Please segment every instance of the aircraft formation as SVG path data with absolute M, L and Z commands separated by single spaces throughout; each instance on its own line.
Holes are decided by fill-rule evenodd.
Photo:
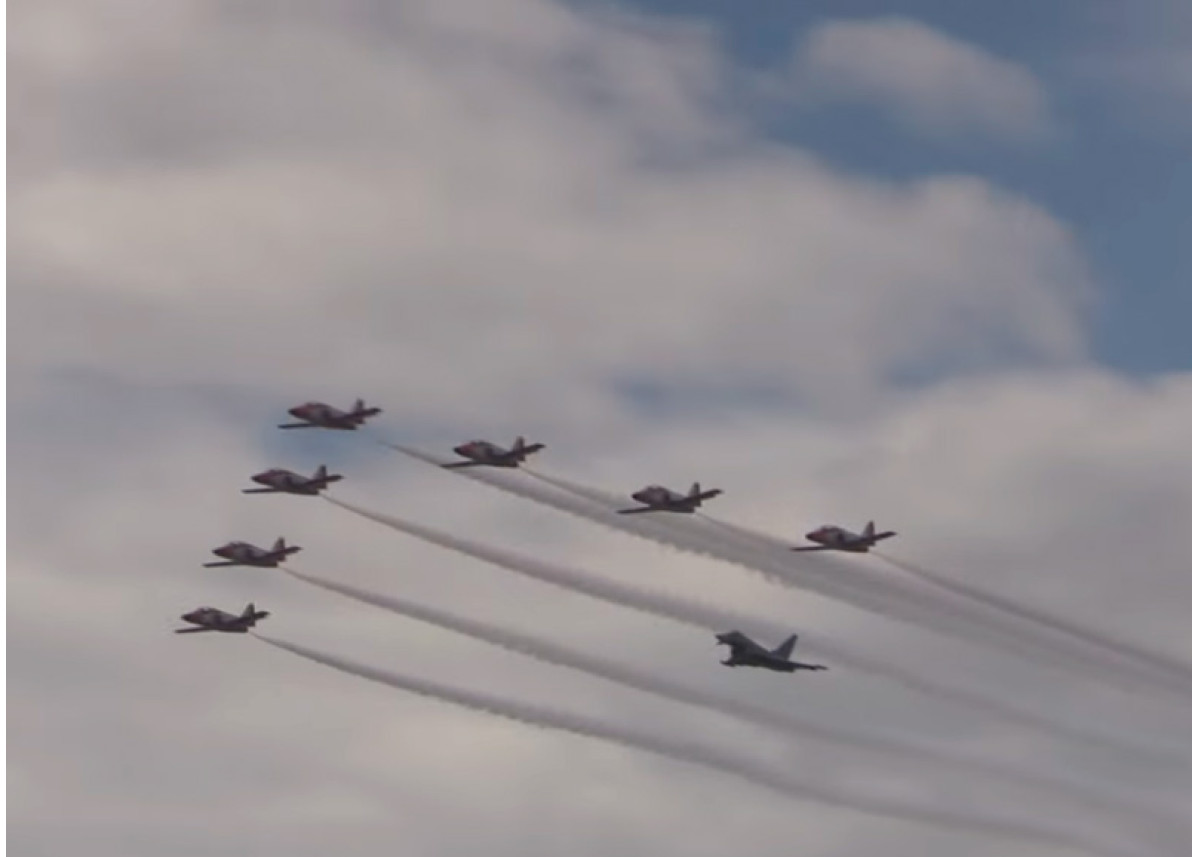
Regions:
M 860 531 L 828 523 L 805 532 L 802 545 L 706 517 L 700 510 L 725 492 L 696 482 L 682 492 L 655 483 L 620 496 L 522 467 L 547 445 L 518 436 L 509 447 L 479 438 L 450 447 L 457 461 L 378 439 L 384 446 L 426 463 L 614 529 L 758 572 L 773 582 L 826 595 L 868 611 L 999 648 L 1120 687 L 1180 693 L 1191 689 L 1189 667 L 929 570 L 877 554 L 880 559 L 920 579 L 923 590 L 828 561 L 790 562 L 791 552 L 835 552 L 862 556 L 898 534 L 868 521 Z M 537 580 L 709 632 L 727 653 L 718 664 L 784 674 L 827 671 L 825 664 L 792 657 L 798 646 L 845 669 L 892 681 L 898 686 L 1081 745 L 1114 744 L 1127 752 L 1157 754 L 1159 750 L 1099 735 L 1085 723 L 1059 721 L 989 693 L 962 688 L 892 658 L 843 650 L 839 641 L 673 593 L 655 592 L 556 563 L 550 563 L 369 510 L 326 495 L 326 501 L 385 526 Z M 1164 817 L 1061 778 L 889 736 L 863 734 L 700 689 L 548 639 L 292 569 L 286 563 L 303 549 L 279 536 L 267 547 L 236 540 L 213 548 L 205 568 L 241 567 L 270 569 L 343 596 L 506 649 L 682 703 L 714 710 L 776 730 L 924 765 L 945 766 L 1058 795 L 1134 824 L 1134 836 L 1149 828 L 1157 848 Z M 203 606 L 182 614 L 180 634 L 206 632 L 251 635 L 267 644 L 352 675 L 528 723 L 586 735 L 733 774 L 780 793 L 900 819 L 1005 836 L 1091 847 L 1073 834 L 977 812 L 928 810 L 905 800 L 879 800 L 830 783 L 787 784 L 774 773 L 695 745 L 617 728 L 611 724 L 482 692 L 377 669 L 258 633 L 255 627 L 272 614 L 250 602 L 239 613 Z M 253 474 L 243 493 L 320 496 L 345 477 L 322 464 L 309 475 L 275 467 Z M 355 432 L 383 410 L 359 400 L 348 410 L 309 401 L 286 411 L 296 421 L 277 424 L 280 429 L 320 428 Z M 1091 851 L 1115 857 L 1133 857 L 1133 851 Z M 1168 840 L 1178 833 L 1167 818 Z
M 773 649 L 759 643 L 737 629 L 715 634 L 718 644 L 730 647 L 728 658 L 720 663 L 730 667 L 748 666 L 777 672 L 820 671 L 828 667 L 790 660 L 797 638 L 794 634 Z M 286 411 L 299 422 L 281 423 L 277 427 L 284 430 L 314 428 L 352 432 L 383 411 L 358 398 L 348 412 L 322 402 L 309 401 Z M 546 448 L 544 443 L 528 443 L 519 435 L 509 448 L 479 438 L 454 446 L 452 451 L 463 459 L 439 465 L 450 470 L 473 467 L 518 468 L 532 455 Z M 649 485 L 628 495 L 640 506 L 615 510 L 617 514 L 667 513 L 692 514 L 705 502 L 723 494 L 722 488 L 704 490 L 695 482 L 686 493 L 678 493 L 660 485 Z M 344 476 L 328 472 L 326 465 L 319 465 L 311 477 L 280 468 L 270 468 L 249 477 L 258 487 L 241 489 L 244 494 L 284 493 L 305 496 L 317 496 Z M 205 568 L 240 566 L 277 569 L 284 560 L 302 550 L 280 536 L 268 550 L 243 541 L 232 541 L 211 551 L 223 561 L 204 563 Z M 193 627 L 177 629 L 176 633 L 216 632 L 245 633 L 271 614 L 249 603 L 239 615 L 204 606 L 179 617 Z M 859 534 L 834 525 L 823 525 L 805 535 L 814 545 L 791 548 L 796 551 L 831 550 L 865 554 L 878 541 L 897 535 L 890 531 L 877 533 L 872 521 Z

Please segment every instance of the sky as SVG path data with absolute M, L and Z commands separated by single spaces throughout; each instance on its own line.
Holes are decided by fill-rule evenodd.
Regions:
M 1124 644 L 1190 663 L 1187 159 L 1190 46 L 1183 3 L 851 3 L 600 3 L 547 0 L 55 1 L 11 6 L 9 457 L 9 838 L 21 854 L 161 855 L 378 853 L 536 855 L 797 853 L 819 856 L 1077 854 L 1085 851 L 945 824 L 982 815 L 1012 831 L 1046 828 L 1116 853 L 1182 853 L 1189 713 L 1181 698 L 1110 650 Z M 329 492 L 339 500 L 625 587 L 703 603 L 776 634 L 791 629 L 829 650 L 828 672 L 787 675 L 721 667 L 713 628 L 572 593 L 420 540 L 316 498 L 242 496 L 249 474 L 274 465 L 309 472 L 322 462 L 346 477 Z M 981 773 L 780 730 L 439 629 L 263 569 L 202 569 L 213 547 L 235 538 L 265 545 L 281 534 L 302 547 L 295 569 L 529 637 L 684 687 L 874 741 L 1067 784 L 1124 810 L 1120 813 Z M 647 483 L 722 487 L 699 520 L 650 521 L 641 531 L 524 473 L 500 476 L 502 491 L 399 454 L 387 442 L 445 455 L 464 439 L 543 441 L 531 469 L 619 499 Z M 173 636 L 179 615 L 203 604 L 238 611 L 248 600 L 271 613 L 261 632 L 385 680 L 382 684 L 237 635 Z M 810 558 L 781 550 L 827 521 L 858 528 L 869 519 L 898 532 L 878 557 Z M 310 399 L 345 407 L 358 396 L 385 410 L 366 432 L 278 432 L 287 408 Z M 931 574 L 1082 625 L 1109 642 L 1080 651 L 1060 632 L 952 597 L 928 582 Z M 583 723 L 624 742 L 600 741 L 549 727 Z M 414 694 L 446 684 L 457 703 Z
M 948 136 L 896 134 L 897 104 L 888 112 L 858 101 L 824 102 L 821 110 L 780 112 L 770 118 L 772 133 L 860 173 L 906 178 L 936 171 L 963 171 L 982 176 L 1028 196 L 1071 224 L 1089 259 L 1104 299 L 1088 319 L 1094 354 L 1107 364 L 1134 374 L 1178 370 L 1190 365 L 1188 314 L 1183 311 L 1190 288 L 1190 87 L 1190 21 L 1188 4 L 1175 0 L 1038 3 L 1021 0 L 985 10 L 955 2 L 911 2 L 903 5 L 870 1 L 795 3 L 783 1 L 757 3 L 752 15 L 727 2 L 681 3 L 666 0 L 643 4 L 653 12 L 714 23 L 723 46 L 745 64 L 768 68 L 792 57 L 798 34 L 830 20 L 866 22 L 900 18 L 932 28 L 942 35 L 1019 66 L 1034 76 L 1052 110 L 1045 118 L 1056 132 L 1036 147 L 1014 148 L 978 134 L 968 142 Z

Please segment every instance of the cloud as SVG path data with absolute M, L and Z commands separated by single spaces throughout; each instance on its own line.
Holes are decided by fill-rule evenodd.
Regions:
M 1081 314 L 1092 285 L 1068 227 L 1031 202 L 971 177 L 946 175 L 895 184 L 839 173 L 809 156 L 755 139 L 710 94 L 735 72 L 707 40 L 584 18 L 562 25 L 553 5 L 521 2 L 513 7 L 559 34 L 537 39 L 502 31 L 495 37 L 425 7 L 404 8 L 390 30 L 344 11 L 335 27 L 298 13 L 252 21 L 212 10 L 180 23 L 169 54 L 108 53 L 102 41 L 87 74 L 49 52 L 26 62 L 21 77 L 61 92 L 49 119 L 31 118 L 67 150 L 14 194 L 13 274 L 16 309 L 33 322 L 13 342 L 20 367 L 93 368 L 139 382 L 214 383 L 234 376 L 256 385 L 337 384 L 387 363 L 393 382 L 435 396 L 458 418 L 471 386 L 462 380 L 486 362 L 492 377 L 481 406 L 551 395 L 552 379 L 569 370 L 581 384 L 614 378 L 718 390 L 746 384 L 834 401 L 863 398 L 898 374 L 936 374 L 946 365 L 1073 361 L 1082 357 Z
M 747 757 L 966 811 L 986 809 L 956 781 L 883 776 L 826 748 L 765 741 L 738 726 L 335 600 L 264 572 L 199 570 L 212 544 L 285 535 L 305 548 L 298 567 L 671 673 L 673 679 L 851 729 L 892 733 L 1060 773 L 1175 812 L 1187 787 L 1173 770 L 1082 752 L 850 675 L 822 672 L 820 688 L 719 668 L 709 636 L 514 577 L 299 498 L 242 497 L 245 475 L 269 464 L 305 469 L 324 459 L 346 473 L 345 499 L 635 583 L 643 581 L 904 655 L 963 687 L 1001 687 L 1054 715 L 1182 745 L 1181 714 L 955 645 L 807 595 L 782 591 L 719 563 L 667 552 L 406 463 L 363 437 L 274 432 L 284 406 L 312 396 L 342 403 L 360 394 L 383 406 L 381 436 L 440 449 L 473 434 L 545 440 L 545 468 L 612 488 L 699 478 L 727 489 L 713 513 L 787 537 L 816 519 L 887 521 L 912 557 L 1176 653 L 1185 638 L 1186 543 L 1181 475 L 1190 378 L 1136 384 L 1088 366 L 1084 329 L 1092 285 L 1068 226 L 1031 202 L 971 176 L 935 175 L 907 183 L 863 179 L 766 140 L 726 97 L 738 70 L 704 29 L 525 0 L 475 5 L 288 2 L 248 6 L 186 3 L 18 5 L 11 282 L 9 607 L 11 834 L 29 850 L 110 854 L 210 853 L 215 840 L 264 854 L 373 853 L 401 839 L 416 853 L 609 854 L 618 849 L 694 856 L 793 847 L 800 829 L 812 853 L 998 854 L 1007 850 L 970 839 L 780 800 L 672 764 L 523 729 L 333 677 L 226 639 L 173 637 L 173 617 L 201 603 L 232 608 L 252 599 L 271 612 L 269 631 L 378 665 L 701 742 Z
M 1083 6 L 1084 19 L 1078 43 L 1063 60 L 1065 78 L 1091 94 L 1100 94 L 1109 104 L 1120 108 L 1125 127 L 1177 141 L 1187 135 L 1191 86 L 1191 5 L 1180 0 L 1152 0 L 1146 3 L 1127 0 L 1109 0 L 1105 3 Z
M 230 818 L 230 830 L 270 849 L 287 847 L 295 835 L 326 837 L 348 818 L 362 818 L 369 838 L 397 835 L 380 820 L 380 804 L 400 810 L 400 826 L 432 850 L 464 843 L 451 807 L 483 807 L 482 826 L 502 853 L 526 848 L 517 793 L 549 777 L 563 790 L 603 774 L 625 791 L 592 804 L 555 799 L 564 816 L 596 831 L 587 848 L 605 843 L 598 818 L 629 822 L 634 840 L 682 853 L 692 846 L 669 832 L 676 825 L 707 830 L 694 788 L 735 816 L 757 817 L 753 842 L 781 847 L 793 838 L 797 816 L 816 831 L 818 853 L 838 853 L 838 822 L 762 795 L 750 801 L 734 784 L 636 758 L 621 762 L 592 750 L 564 769 L 554 757 L 574 746 L 352 686 L 245 651 L 236 640 L 161 639 L 176 614 L 203 601 L 229 608 L 252 598 L 273 611 L 270 630 L 370 662 L 671 733 L 681 714 L 666 703 L 644 700 L 295 587 L 266 572 L 193 572 L 211 541 L 284 532 L 306 546 L 301 567 L 581 646 L 609 658 L 667 669 L 674 679 L 788 711 L 796 705 L 795 686 L 717 671 L 709 637 L 571 596 L 410 541 L 301 498 L 241 498 L 235 488 L 259 456 L 249 427 L 217 419 L 195 402 L 169 408 L 175 417 L 74 443 L 89 461 L 64 488 L 43 479 L 61 448 L 22 441 L 27 459 L 14 465 L 14 521 L 11 557 L 14 806 L 25 808 L 21 829 L 86 802 L 91 808 L 79 825 L 103 824 L 149 837 L 169 817 L 184 831 L 200 829 L 199 815 L 264 795 L 271 811 Z M 676 483 L 696 472 L 729 489 L 711 513 L 787 537 L 820 516 L 849 521 L 870 513 L 902 530 L 893 551 L 1173 651 L 1186 642 L 1187 549 L 1176 519 L 1187 507 L 1179 468 L 1189 393 L 1184 378 L 1145 387 L 1084 373 L 961 382 L 904 397 L 877 414 L 844 425 L 802 414 L 747 413 L 735 424 L 646 421 L 628 413 L 621 433 L 557 436 L 542 466 L 618 489 L 651 473 Z M 514 523 L 499 496 L 380 452 L 347 471 L 346 497 L 530 552 L 559 555 L 606 574 L 693 593 L 772 618 L 905 653 L 946 680 L 1012 694 L 1068 720 L 1085 715 L 1095 728 L 1147 731 L 1168 742 L 1187 736 L 1180 723 L 1151 706 L 872 621 L 835 604 L 774 590 L 733 569 L 598 533 L 552 512 Z M 1186 791 L 1163 790 L 1164 777 L 1123 758 L 1081 758 L 1035 736 L 850 676 L 828 673 L 820 694 L 805 694 L 804 715 L 849 729 L 892 730 L 931 743 L 962 742 L 980 754 L 1077 777 L 1172 808 Z M 751 755 L 779 747 L 688 714 L 692 736 Z M 819 747 L 799 759 L 846 783 L 872 772 Z M 74 406 L 105 421 L 130 412 L 82 393 Z M 954 802 L 928 777 L 903 782 L 916 798 Z M 927 853 L 956 852 L 966 840 L 937 836 Z M 651 792 L 662 816 L 649 820 L 636 807 Z M 926 834 L 893 832 L 916 854 Z M 1097 532 L 1142 533 L 1140 539 L 1093 539 Z M 872 844 L 872 822 L 847 842 Z M 403 437 L 403 418 L 391 417 L 386 433 Z M 431 794 L 441 795 L 437 813 L 424 810 Z M 33 840 L 64 843 L 62 830 Z
M 1048 97 L 1036 77 L 1019 64 L 992 55 L 984 49 L 908 18 L 888 17 L 874 19 L 826 21 L 806 32 L 797 45 L 795 63 L 798 84 L 807 96 L 826 101 L 852 101 L 879 105 L 901 124 L 918 133 L 946 136 L 977 133 L 1012 142 L 1042 139 L 1052 129 Z

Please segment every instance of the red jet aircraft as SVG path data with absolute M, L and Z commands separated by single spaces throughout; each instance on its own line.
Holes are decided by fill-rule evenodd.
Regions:
M 835 550 L 847 552 L 866 553 L 879 541 L 896 536 L 895 531 L 876 532 L 874 521 L 867 523 L 861 533 L 856 533 L 834 525 L 825 525 L 806 534 L 806 538 L 818 544 L 812 546 L 794 547 L 790 550 L 801 552 L 828 550 Z
M 299 546 L 286 546 L 284 538 L 279 537 L 269 551 L 243 541 L 234 541 L 213 550 L 214 554 L 228 561 L 204 563 L 203 567 L 210 568 L 236 566 L 249 566 L 267 568 L 274 568 L 289 556 L 302 550 Z
M 544 449 L 545 445 L 540 443 L 526 444 L 523 437 L 517 437 L 511 449 L 507 449 L 486 440 L 474 440 L 455 447 L 453 451 L 467 459 L 467 461 L 448 463 L 441 466 L 447 469 L 455 469 L 476 466 L 488 466 L 508 468 L 517 468 L 530 455 Z
M 323 464 L 316 471 L 311 478 L 305 477 L 288 470 L 275 468 L 251 476 L 251 480 L 266 487 L 242 489 L 242 493 L 288 493 L 302 495 L 315 496 L 334 482 L 342 480 L 343 476 L 329 473 Z
M 375 407 L 367 408 L 363 399 L 357 399 L 352 409 L 348 412 L 320 402 L 308 402 L 290 409 L 287 412 L 302 422 L 281 424 L 277 428 L 286 429 L 321 428 L 352 431 L 363 425 L 366 419 L 382 413 L 382 409 Z
M 254 604 L 250 602 L 239 616 L 211 607 L 202 607 L 180 616 L 183 621 L 190 623 L 198 627 L 175 629 L 176 634 L 206 632 L 245 633 L 259 621 L 269 616 L 269 612 L 256 610 Z
M 632 514 L 658 511 L 691 514 L 705 501 L 723 493 L 722 489 L 713 489 L 702 491 L 699 483 L 693 483 L 687 495 L 681 495 L 659 485 L 651 485 L 630 495 L 633 499 L 646 505 L 642 507 L 618 510 L 619 514 Z

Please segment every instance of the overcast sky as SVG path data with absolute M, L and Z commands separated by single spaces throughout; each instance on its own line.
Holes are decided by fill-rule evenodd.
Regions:
M 1189 478 L 1187 6 L 1175 0 L 999 4 L 885 3 L 726 3 L 384 0 L 21 0 L 11 6 L 10 258 L 9 835 L 15 854 L 178 855 L 612 855 L 1062 855 L 1075 852 L 799 801 L 719 772 L 458 707 L 339 673 L 241 636 L 173 636 L 179 614 L 201 605 L 270 610 L 263 632 L 386 671 L 588 716 L 609 728 L 711 747 L 777 777 L 942 812 L 989 814 L 1139 848 L 1157 845 L 1129 814 L 1099 812 L 973 775 L 800 738 L 537 661 L 381 611 L 264 570 L 200 568 L 229 539 L 302 544 L 296 569 L 434 606 L 816 723 L 1067 780 L 1140 811 L 1187 821 L 1188 706 L 1173 695 L 1138 692 L 771 582 L 750 570 L 631 537 L 424 465 L 375 443 L 380 439 L 439 452 L 472 437 L 544 441 L 537 469 L 622 495 L 650 483 L 723 487 L 706 512 L 793 543 L 822 522 L 898 530 L 886 554 L 1081 623 L 1113 639 L 1189 663 Z M 411 538 L 312 498 L 241 496 L 249 474 L 273 465 L 309 472 L 323 462 L 347 477 L 332 493 L 352 503 L 604 577 L 699 600 L 832 641 L 838 647 L 1114 740 L 1092 750 L 851 668 L 791 675 L 721 668 L 712 633 L 550 587 Z M 359 395 L 385 410 L 372 433 L 277 432 L 287 407 L 312 398 L 345 407 Z M 836 567 L 919 590 L 900 568 L 869 556 Z

